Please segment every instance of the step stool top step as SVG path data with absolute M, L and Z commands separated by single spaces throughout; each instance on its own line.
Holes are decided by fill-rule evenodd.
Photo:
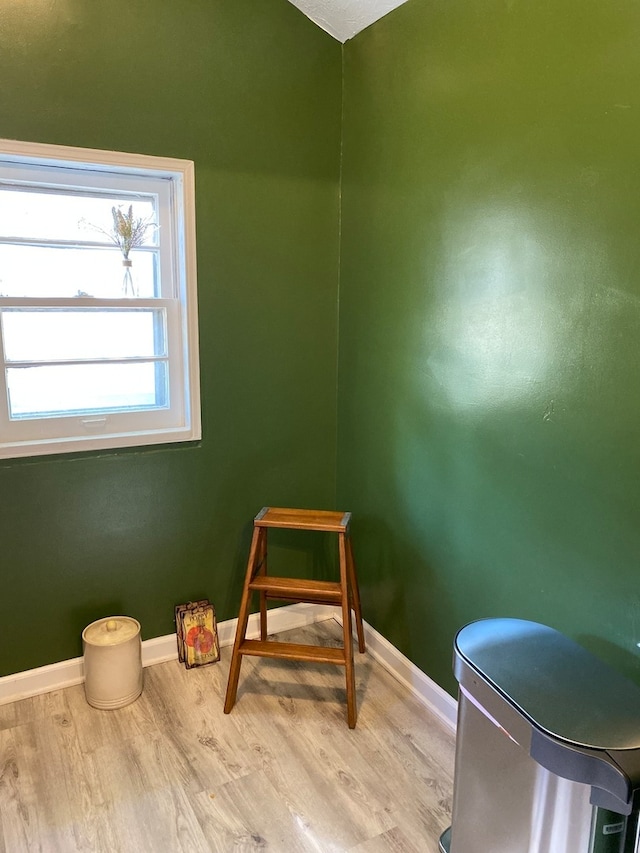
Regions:
M 264 507 L 254 519 L 254 525 L 258 527 L 272 527 L 344 533 L 348 530 L 351 517 L 351 512 L 284 508 Z

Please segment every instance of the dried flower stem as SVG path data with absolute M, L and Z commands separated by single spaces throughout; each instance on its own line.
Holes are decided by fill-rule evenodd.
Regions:
M 143 245 L 148 228 L 156 227 L 152 220 L 133 216 L 133 205 L 129 205 L 128 211 L 124 214 L 119 207 L 112 207 L 113 227 L 110 232 L 98 226 L 90 226 L 105 235 L 119 248 L 125 261 L 129 260 L 130 251 Z

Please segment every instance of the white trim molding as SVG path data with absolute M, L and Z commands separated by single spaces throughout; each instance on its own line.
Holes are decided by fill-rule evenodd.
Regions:
M 435 682 L 423 672 L 369 624 L 364 622 L 365 638 L 368 652 L 379 663 L 434 715 L 454 733 L 456 728 L 457 702 Z M 79 684 L 84 682 L 83 658 L 79 657 L 0 678 L 0 705 Z M 269 613 L 269 632 L 274 633 L 289 630 L 333 618 L 341 624 L 338 608 L 312 604 L 300 603 L 272 609 Z M 142 641 L 142 663 L 144 667 L 177 659 L 176 633 Z M 235 635 L 237 618 L 218 623 L 219 643 L 221 647 L 232 646 Z M 259 636 L 259 614 L 251 614 L 246 637 L 255 638 Z
M 457 701 L 406 657 L 383 636 L 365 621 L 363 621 L 367 651 L 379 663 L 434 715 L 448 728 L 455 733 L 457 721 Z M 337 614 L 333 617 L 342 626 L 342 616 Z
M 0 458 L 32 457 L 83 450 L 99 450 L 201 440 L 195 201 L 195 166 L 191 160 L 0 139 L 0 190 L 11 193 L 29 226 L 13 232 L 3 226 L 0 242 L 28 254 L 25 262 L 40 270 L 37 277 L 8 272 L 0 298 L 5 348 L 0 346 Z M 111 218 L 108 208 L 114 213 L 131 202 L 148 218 L 135 219 L 152 228 L 153 238 L 138 247 L 151 268 L 141 296 L 119 283 L 132 262 L 110 230 L 104 232 L 99 217 Z M 51 387 L 71 386 L 74 371 L 91 371 L 93 387 L 115 382 L 113 371 L 128 372 L 121 395 L 107 390 L 98 398 L 81 390 L 63 399 Z M 43 198 L 68 208 L 69 226 L 58 231 L 43 205 Z M 38 288 L 51 254 L 70 258 L 65 276 L 51 268 L 45 291 Z M 101 345 L 89 349 L 79 341 L 81 337 L 123 338 L 122 348 L 113 351 Z M 88 277 L 79 270 L 69 279 L 79 252 L 97 275 Z M 73 339 L 75 346 L 61 350 L 48 342 L 49 337 Z M 96 214 L 96 226 L 81 229 L 83 210 Z M 45 342 L 39 320 L 47 313 Z M 78 284 L 91 290 L 72 293 Z M 19 346 L 8 346 L 12 337 L 19 341 Z M 153 346 L 144 343 L 151 336 Z
M 442 723 L 455 733 L 457 721 L 457 701 L 439 685 L 421 670 L 372 627 L 365 623 L 365 637 L 368 649 L 371 654 L 385 669 L 410 690 L 412 694 L 422 702 L 432 714 L 439 718 Z
M 5 676 L 0 678 L 0 706 L 29 697 L 84 683 L 84 671 L 83 658 L 79 657 Z M 331 618 L 333 614 L 333 608 L 303 603 L 299 603 L 273 609 L 269 611 L 269 632 L 275 633 L 301 627 Z M 176 633 L 142 641 L 142 666 L 146 667 L 178 658 Z M 217 624 L 220 647 L 230 646 L 234 641 L 237 619 L 231 619 Z M 259 636 L 259 614 L 251 614 L 246 637 L 255 638 Z

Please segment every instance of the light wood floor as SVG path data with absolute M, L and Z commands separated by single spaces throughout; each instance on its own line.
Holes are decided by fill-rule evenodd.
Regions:
M 343 668 L 253 659 L 243 661 L 237 704 L 228 717 L 221 713 L 231 651 L 225 648 L 220 663 L 189 671 L 176 661 L 146 668 L 144 692 L 136 702 L 120 710 L 98 711 L 87 706 L 82 685 L 0 707 L 0 852 L 9 853 L 28 851 L 155 853 L 239 853 L 246 851 L 337 853 L 436 853 L 440 833 L 450 822 L 454 745 L 452 735 L 367 654 L 356 656 L 356 670 L 359 717 L 355 731 L 346 725 Z M 341 629 L 331 620 L 284 635 L 289 641 L 338 643 Z

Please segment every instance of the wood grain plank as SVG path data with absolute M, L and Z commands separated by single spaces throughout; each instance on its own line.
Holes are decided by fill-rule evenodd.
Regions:
M 98 750 L 96 758 L 100 765 L 105 789 L 112 793 L 106 805 L 110 825 L 117 831 L 116 849 L 126 851 L 151 851 L 160 850 L 205 853 L 209 848 L 191 805 L 191 795 L 188 789 L 189 769 L 176 752 L 163 738 L 138 738 Z
M 183 754 L 191 773 L 190 789 L 200 791 L 245 776 L 260 766 L 254 754 L 235 726 L 229 723 L 229 717 L 220 715 L 220 697 L 224 694 L 225 685 L 219 664 L 188 671 L 172 661 L 150 668 L 145 687 L 146 698 L 151 703 L 158 730 L 178 750 Z
M 367 840 L 350 849 L 349 853 L 425 853 L 425 849 L 422 843 L 418 848 L 412 844 L 402 830 L 397 827 L 393 828 L 382 834 Z M 437 847 L 430 848 L 429 853 L 436 853 Z
M 321 849 L 309 846 L 306 829 L 301 823 L 294 820 L 264 772 L 260 770 L 240 780 L 228 783 L 195 799 L 194 808 L 212 851 L 227 853 L 231 850 L 269 850 L 295 853 Z
M 12 853 L 28 853 L 40 850 L 55 853 L 79 849 L 72 827 L 71 808 L 63 759 L 58 746 L 49 735 L 48 719 L 15 727 L 4 734 L 9 740 L 8 760 L 2 760 L 2 776 L 3 782 L 0 803 L 5 844 Z M 46 752 L 46 763 L 41 760 Z

